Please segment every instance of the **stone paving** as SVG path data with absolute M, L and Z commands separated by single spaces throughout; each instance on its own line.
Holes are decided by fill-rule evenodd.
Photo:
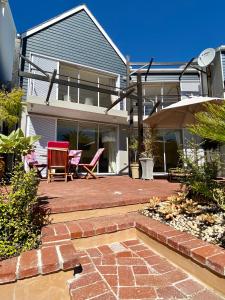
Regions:
M 105 245 L 78 252 L 83 269 L 83 272 L 75 275 L 75 279 L 71 280 L 69 286 L 72 300 L 101 300 L 140 299 L 177 299 L 216 300 L 223 299 L 216 295 L 213 291 L 209 290 L 203 285 L 195 280 L 190 275 L 179 269 L 163 257 L 153 251 L 139 240 L 132 240 L 119 243 L 115 243 L 110 245 Z
M 157 196 L 163 198 L 163 199 L 177 192 L 180 188 L 180 183 L 171 183 L 166 180 L 156 179 L 152 181 L 134 180 L 127 176 L 108 176 L 106 177 L 101 177 L 96 180 L 92 179 L 87 180 L 83 179 L 77 179 L 66 183 L 63 181 L 56 181 L 48 184 L 46 181 L 42 181 L 39 188 L 39 196 L 41 196 L 43 200 L 42 202 L 44 206 L 50 208 L 52 213 L 56 213 L 92 209 L 103 208 L 135 204 L 148 202 L 151 196 Z

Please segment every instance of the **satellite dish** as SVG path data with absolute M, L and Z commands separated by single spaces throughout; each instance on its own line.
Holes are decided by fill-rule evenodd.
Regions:
M 208 48 L 206 49 L 200 53 L 199 57 L 198 58 L 198 65 L 201 67 L 205 67 L 212 63 L 213 59 L 214 61 L 215 55 L 216 53 L 214 48 Z

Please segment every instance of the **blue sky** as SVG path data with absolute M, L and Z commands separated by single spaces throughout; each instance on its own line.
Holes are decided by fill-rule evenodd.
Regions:
M 149 61 L 152 56 L 157 61 L 187 61 L 192 57 L 196 56 L 204 49 L 210 47 L 216 47 L 225 43 L 225 0 L 129 0 L 85 0 L 85 3 L 124 55 L 129 55 L 132 61 Z M 9 0 L 12 12 L 14 17 L 18 32 L 21 33 L 34 26 L 65 11 L 83 3 L 83 2 L 72 0 Z

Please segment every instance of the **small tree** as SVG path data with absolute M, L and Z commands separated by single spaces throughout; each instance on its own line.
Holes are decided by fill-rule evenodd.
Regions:
M 133 150 L 134 158 L 134 163 L 137 163 L 137 159 L 138 147 L 138 141 L 136 137 L 132 137 L 131 140 L 129 147 L 132 152 Z
M 0 90 L 0 121 L 4 122 L 11 128 L 19 122 L 21 115 L 23 107 L 22 99 L 23 93 L 24 92 L 20 89 L 16 88 L 9 92 L 2 90 Z
M 195 115 L 197 122 L 196 124 L 190 126 L 189 129 L 191 133 L 198 135 L 203 138 L 223 143 L 225 143 L 225 100 L 224 103 L 221 105 L 216 104 L 208 103 L 205 104 L 206 111 L 197 113 Z

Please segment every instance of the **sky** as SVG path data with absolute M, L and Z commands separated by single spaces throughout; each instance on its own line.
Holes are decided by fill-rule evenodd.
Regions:
M 124 56 L 129 55 L 131 61 L 149 61 L 152 56 L 155 61 L 188 61 L 193 57 L 197 57 L 202 50 L 211 47 L 215 48 L 225 43 L 225 0 L 127 0 L 86 0 L 84 2 L 73 0 L 9 0 L 10 5 L 16 25 L 19 34 L 53 17 L 81 4 L 86 4 L 90 10 L 123 54 Z

